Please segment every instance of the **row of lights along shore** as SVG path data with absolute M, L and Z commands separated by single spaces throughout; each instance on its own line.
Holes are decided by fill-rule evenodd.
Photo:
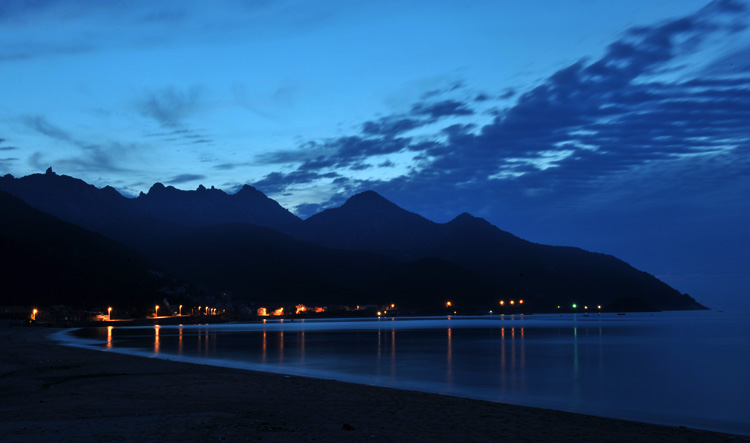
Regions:
M 447 301 L 445 305 L 445 306 L 449 308 L 453 306 L 453 305 L 451 301 Z M 499 305 L 503 306 L 506 304 L 505 300 L 499 300 Z M 514 300 L 509 300 L 508 304 L 512 305 L 516 305 L 516 301 Z M 525 300 L 521 299 L 517 301 L 518 304 L 523 304 Z
M 203 310 L 204 306 L 199 306 L 197 310 L 199 315 L 216 315 L 217 312 L 216 308 L 205 307 L 205 313 Z M 36 320 L 37 309 L 33 309 L 31 317 L 31 320 Z M 112 307 L 108 307 L 108 311 L 107 320 L 111 320 Z M 155 305 L 154 318 L 158 317 L 159 305 Z M 451 301 L 447 301 L 445 306 L 450 309 L 453 305 Z M 508 301 L 508 305 L 515 305 L 517 301 L 512 299 Z M 178 316 L 182 316 L 182 309 L 183 305 L 179 305 L 179 309 Z M 573 310 L 578 308 L 578 304 L 574 303 L 570 305 Z M 388 309 L 384 312 L 378 311 L 376 315 L 380 316 L 387 313 Z M 503 306 L 506 304 L 505 300 L 500 300 L 498 305 Z M 525 302 L 523 299 L 518 299 L 517 304 L 521 305 Z M 601 312 L 602 306 L 597 304 L 596 309 Z M 583 310 L 587 311 L 589 307 L 585 305 Z M 391 304 L 391 309 L 395 309 L 395 305 Z M 559 304 L 556 309 L 562 309 Z
M 572 309 L 577 309 L 578 307 L 579 306 L 575 303 L 571 304 L 571 306 Z M 597 310 L 601 310 L 602 308 L 602 306 L 601 305 L 597 305 L 596 308 Z M 588 310 L 590 308 L 586 305 L 584 305 L 584 310 Z M 561 306 L 559 305 L 558 304 L 557 309 L 561 309 Z
M 217 309 L 208 307 L 199 306 L 197 310 L 197 315 L 217 315 Z M 35 321 L 36 317 L 39 312 L 38 309 L 34 308 L 30 316 L 31 320 Z M 107 320 L 111 322 L 112 318 L 111 316 L 113 309 L 112 307 L 107 307 Z M 154 312 L 154 317 L 158 317 L 158 311 L 160 307 L 159 305 L 155 305 Z M 178 316 L 182 316 L 182 311 L 183 305 L 179 305 L 178 310 Z M 195 315 L 195 312 L 192 313 Z

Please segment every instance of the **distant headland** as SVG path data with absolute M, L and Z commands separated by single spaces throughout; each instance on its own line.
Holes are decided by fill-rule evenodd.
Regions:
M 98 188 L 79 179 L 48 171 L 19 178 L 0 176 L 0 239 L 10 264 L 2 269 L 5 287 L 0 304 L 9 316 L 31 317 L 31 309 L 59 307 L 101 319 L 113 305 L 122 319 L 161 315 L 188 314 L 247 317 L 333 315 L 389 315 L 686 310 L 706 308 L 686 294 L 612 256 L 570 247 L 550 246 L 530 242 L 499 229 L 483 219 L 464 213 L 445 223 L 436 223 L 399 207 L 371 190 L 356 194 L 339 207 L 327 209 L 303 221 L 258 190 L 246 185 L 234 194 L 201 186 L 191 192 L 158 183 L 135 198 L 124 197 L 112 187 Z

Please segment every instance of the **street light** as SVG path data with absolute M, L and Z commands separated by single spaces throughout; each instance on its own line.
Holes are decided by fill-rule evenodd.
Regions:
M 32 314 L 31 320 L 32 319 L 34 322 L 36 319 L 36 315 L 38 312 L 38 310 L 37 309 L 33 309 Z
M 109 307 L 108 310 L 108 321 L 111 321 L 111 315 L 112 307 Z
M 155 308 L 155 317 L 158 317 L 158 313 L 159 305 L 156 305 Z
M 181 316 L 181 313 L 182 305 L 179 305 L 179 316 Z

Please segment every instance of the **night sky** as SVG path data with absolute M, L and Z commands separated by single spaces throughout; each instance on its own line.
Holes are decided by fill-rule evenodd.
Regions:
M 371 188 L 402 207 L 442 223 L 466 211 L 528 240 L 613 254 L 715 309 L 750 307 L 750 45 L 750 5 L 744 1 L 653 0 L 383 1 L 197 1 L 1 0 L 0 11 L 0 173 L 20 176 L 52 169 L 99 186 L 112 185 L 127 196 L 148 190 L 155 181 L 187 190 L 202 184 L 232 192 L 249 183 L 303 218 L 343 201 L 357 192 Z

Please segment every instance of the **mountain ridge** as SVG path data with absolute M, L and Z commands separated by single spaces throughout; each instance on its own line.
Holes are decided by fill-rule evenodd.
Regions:
M 225 250 L 214 250 L 200 235 L 214 236 L 221 225 L 244 224 L 268 228 L 300 241 L 338 250 L 377 254 L 405 263 L 436 259 L 453 264 L 470 273 L 462 277 L 468 288 L 471 278 L 492 282 L 497 293 L 519 294 L 535 301 L 537 309 L 547 311 L 574 303 L 614 306 L 624 310 L 630 305 L 622 300 L 638 299 L 637 305 L 658 309 L 706 309 L 689 296 L 680 293 L 654 277 L 614 257 L 573 247 L 548 246 L 530 242 L 498 228 L 482 218 L 463 212 L 447 223 L 437 223 L 400 207 L 374 191 L 357 193 L 339 207 L 327 209 L 303 221 L 250 185 L 243 186 L 236 194 L 227 194 L 222 190 L 200 186 L 195 191 L 184 191 L 158 183 L 134 199 L 124 197 L 111 188 L 99 189 L 78 179 L 57 175 L 49 169 L 46 173 L 16 179 L 11 176 L 0 177 L 0 188 L 16 194 L 32 206 L 130 245 L 150 257 L 162 257 L 164 266 L 178 262 L 177 258 L 165 258 L 164 251 L 174 247 L 174 239 L 180 237 L 211 250 L 213 255 L 204 254 L 198 249 L 189 251 L 197 257 L 215 257 L 218 261 L 230 255 L 241 261 L 241 237 L 234 242 L 225 241 Z M 346 276 L 317 269 L 331 283 L 345 281 Z M 269 247 L 271 256 L 290 240 L 277 239 L 279 244 Z M 231 277 L 238 287 L 243 287 L 241 271 Z M 346 258 L 330 259 L 330 266 L 352 269 L 336 262 Z M 305 269 L 298 267 L 284 278 L 294 278 L 294 273 L 305 274 Z M 260 266 L 261 260 L 249 261 L 247 266 Z M 296 261 L 290 251 L 285 257 L 290 262 Z M 292 250 L 301 250 L 306 247 L 296 243 Z M 401 283 L 406 286 L 411 285 L 403 277 Z M 489 288 L 484 282 L 475 287 Z M 418 278 L 429 278 L 427 271 Z M 455 270 L 454 276 L 464 271 Z
M 81 308 L 102 307 L 115 304 L 124 309 L 129 306 L 136 310 L 152 305 L 151 300 L 159 296 L 159 289 L 171 284 L 154 263 L 131 249 L 111 239 L 33 208 L 7 192 L 0 191 L 0 249 L 3 253 L 4 263 L 0 270 L 0 279 L 3 283 L 3 288 L 0 292 L 0 305 L 20 306 L 32 305 L 37 307 L 64 304 Z

